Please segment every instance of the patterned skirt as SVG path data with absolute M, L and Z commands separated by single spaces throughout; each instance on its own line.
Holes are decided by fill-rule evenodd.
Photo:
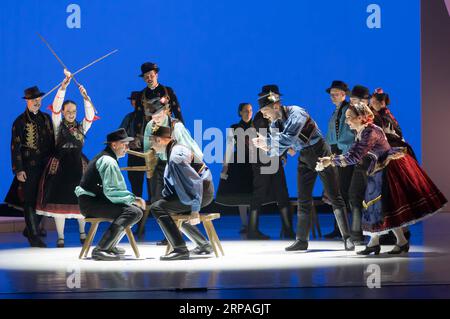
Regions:
M 380 164 L 380 168 L 369 176 L 365 197 L 363 214 L 362 219 L 362 229 L 365 234 L 383 234 L 393 229 L 410 225 L 430 216 L 442 208 L 447 202 L 447 200 L 413 157 L 405 152 L 398 152 L 388 156 L 387 159 Z
M 79 185 L 81 178 L 87 167 L 88 161 L 86 157 L 79 152 L 74 151 L 66 153 L 62 156 L 50 158 L 42 176 L 39 185 L 36 209 L 36 214 L 52 217 L 59 217 L 80 219 L 84 218 L 80 211 L 77 198 L 74 192 L 75 188 Z

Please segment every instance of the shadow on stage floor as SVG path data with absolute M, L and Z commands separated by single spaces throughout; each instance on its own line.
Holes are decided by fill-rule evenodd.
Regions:
M 20 233 L 0 234 L 0 298 L 221 298 L 439 298 L 450 297 L 450 274 L 447 269 L 450 259 L 449 237 L 450 214 L 439 214 L 423 223 L 411 227 L 412 237 L 410 254 L 392 258 L 386 254 L 393 246 L 383 246 L 381 255 L 368 258 L 344 251 L 342 242 L 311 238 L 309 252 L 290 253 L 283 251 L 290 241 L 277 239 L 281 225 L 278 215 L 265 215 L 261 217 L 261 230 L 274 238 L 268 241 L 243 241 L 238 233 L 240 222 L 238 216 L 223 216 L 215 225 L 225 251 L 225 257 L 203 256 L 194 257 L 188 261 L 162 262 L 158 257 L 164 253 L 165 247 L 156 246 L 155 242 L 163 237 L 153 219 L 148 220 L 145 241 L 138 244 L 142 256 L 136 260 L 127 241 L 120 245 L 128 250 L 124 260 L 112 262 L 100 262 L 89 259 L 78 260 L 80 249 L 76 222 L 72 220 L 66 224 L 66 248 L 56 248 L 56 233 L 50 231 L 46 240 L 50 248 L 45 249 L 29 248 Z M 323 234 L 329 232 L 333 224 L 331 215 L 319 214 Z M 104 230 L 105 225 L 100 227 L 96 240 Z M 370 288 L 379 284 L 381 288 Z M 357 250 L 364 248 L 358 245 Z

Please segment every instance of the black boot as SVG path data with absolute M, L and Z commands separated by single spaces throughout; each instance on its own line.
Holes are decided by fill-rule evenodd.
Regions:
M 292 215 L 289 210 L 289 207 L 284 207 L 280 209 L 280 213 L 282 224 L 282 228 L 280 236 L 282 238 L 291 239 L 295 239 L 295 232 L 293 231 L 292 220 Z
M 194 226 L 186 222 L 182 224 L 181 230 L 192 242 L 196 244 L 197 247 L 193 250 L 189 252 L 196 255 L 211 254 L 213 251 L 212 247 L 210 244 L 196 226 Z
M 239 229 L 239 234 L 247 234 L 248 230 L 248 226 L 246 225 L 242 225 L 240 231 Z
M 111 249 L 110 250 L 111 253 L 117 255 L 124 255 L 126 252 L 127 251 L 123 248 L 117 246 L 118 244 L 122 239 L 125 235 L 125 232 L 123 232 L 116 240 L 113 244 Z
M 189 259 L 189 252 L 186 246 L 186 244 L 181 234 L 173 220 L 170 216 L 164 215 L 157 219 L 157 221 L 168 241 L 171 245 L 173 249 L 168 255 L 162 256 L 161 255 L 160 260 L 184 260 Z
M 111 251 L 115 244 L 118 240 L 123 234 L 125 229 L 123 226 L 112 223 L 106 231 L 100 241 L 94 249 L 92 253 L 92 258 L 95 260 L 120 260 L 120 256 L 115 254 Z
M 31 247 L 37 247 L 44 248 L 48 246 L 42 241 L 42 240 L 39 236 L 38 226 L 38 222 L 36 216 L 35 210 L 32 206 L 26 205 L 24 207 L 24 215 L 26 226 L 26 232 L 24 229 L 24 233 L 29 236 L 26 236 L 29 242 Z
M 360 244 L 358 245 L 364 244 L 364 238 L 361 226 L 362 211 L 360 207 L 352 206 L 351 205 L 352 216 L 351 237 L 355 244 Z
M 259 214 L 258 210 L 254 209 L 250 212 L 248 231 L 247 235 L 247 239 L 260 240 L 266 240 L 270 239 L 270 237 L 260 232 L 258 228 L 259 218 Z
M 348 221 L 347 216 L 345 210 L 340 208 L 337 208 L 333 210 L 337 224 L 342 235 L 342 240 L 343 238 L 345 250 L 350 251 L 354 250 L 355 246 L 352 239 L 350 234 Z
M 389 232 L 380 236 L 379 241 L 380 245 L 395 245 L 397 241 L 397 240 L 395 236 L 392 231 L 389 231 Z
M 134 235 L 135 235 L 137 240 L 140 241 L 144 241 L 145 239 L 145 224 L 142 219 L 136 224 Z
M 297 226 L 296 241 L 291 245 L 285 248 L 286 251 L 299 251 L 306 250 L 308 249 L 308 245 L 309 235 L 311 224 L 311 215 L 302 213 L 297 215 L 298 217 Z

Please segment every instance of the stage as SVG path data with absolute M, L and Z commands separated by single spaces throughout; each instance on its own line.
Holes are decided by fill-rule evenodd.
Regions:
M 225 257 L 216 258 L 212 255 L 206 256 L 194 256 L 188 261 L 161 262 L 158 257 L 165 252 L 165 247 L 155 245 L 155 241 L 162 237 L 152 219 L 148 221 L 146 241 L 139 243 L 141 257 L 136 259 L 128 243 L 124 241 L 120 246 L 128 250 L 123 261 L 101 262 L 89 259 L 79 260 L 78 255 L 81 249 L 76 232 L 76 225 L 68 224 L 66 236 L 66 248 L 61 249 L 55 248 L 56 234 L 50 231 L 47 239 L 48 249 L 29 248 L 20 233 L 0 233 L 0 298 L 229 298 L 431 298 L 450 297 L 450 273 L 446 270 L 450 259 L 450 250 L 446 245 L 449 241 L 450 214 L 437 214 L 422 224 L 411 226 L 412 236 L 410 253 L 396 258 L 386 254 L 393 246 L 382 246 L 382 255 L 369 257 L 358 256 L 353 252 L 344 252 L 342 242 L 311 239 L 309 252 L 288 253 L 283 249 L 291 243 L 284 240 L 254 241 L 240 240 L 239 235 L 239 218 L 235 216 L 223 216 L 215 225 L 225 252 Z M 279 217 L 275 215 L 266 215 L 261 218 L 261 230 L 276 238 L 279 229 Z M 324 234 L 331 229 L 332 221 L 330 214 L 319 214 L 321 227 Z M 377 271 L 379 271 L 379 288 L 377 288 Z M 99 239 L 101 228 L 95 239 Z M 357 251 L 364 247 L 358 246 Z

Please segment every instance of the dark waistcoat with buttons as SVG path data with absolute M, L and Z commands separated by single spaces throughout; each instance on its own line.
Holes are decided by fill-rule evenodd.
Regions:
M 103 182 L 101 178 L 100 174 L 96 166 L 97 161 L 103 156 L 109 156 L 113 158 L 117 161 L 117 158 L 115 154 L 108 145 L 104 150 L 95 156 L 89 163 L 86 171 L 83 176 L 81 180 L 80 185 L 85 191 L 91 192 L 95 194 L 97 198 L 101 198 L 109 201 L 103 192 Z

